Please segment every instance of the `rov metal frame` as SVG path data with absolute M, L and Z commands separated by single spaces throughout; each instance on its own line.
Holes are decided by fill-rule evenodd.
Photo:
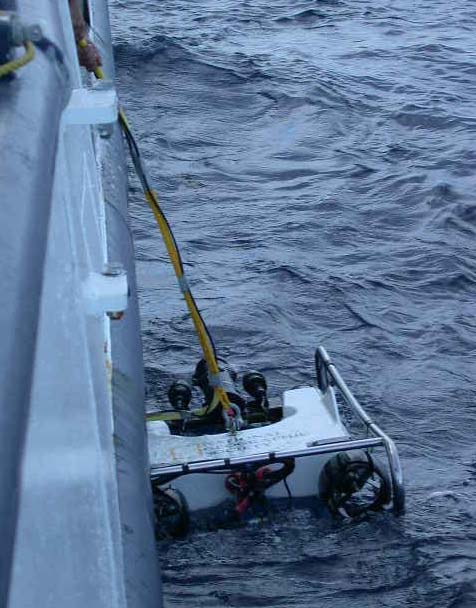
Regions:
M 317 380 L 319 389 L 324 393 L 331 387 L 337 387 L 346 403 L 365 426 L 374 439 L 379 439 L 379 445 L 383 445 L 386 450 L 390 472 L 392 485 L 392 489 L 393 509 L 395 513 L 400 514 L 404 512 L 405 506 L 405 494 L 402 469 L 398 451 L 394 442 L 372 419 L 367 413 L 355 397 L 345 382 L 323 346 L 319 346 L 315 353 L 315 361 Z
M 226 470 L 248 464 L 261 464 L 270 463 L 289 457 L 298 458 L 323 454 L 334 454 L 339 452 L 371 448 L 383 446 L 387 454 L 391 476 L 392 488 L 393 510 L 397 515 L 404 511 L 405 496 L 404 491 L 402 470 L 397 449 L 392 439 L 386 435 L 370 417 L 356 399 L 340 375 L 325 349 L 321 346 L 316 350 L 315 357 L 318 388 L 324 393 L 332 387 L 337 387 L 341 393 L 345 401 L 373 436 L 361 439 L 316 442 L 316 445 L 298 450 L 286 450 L 255 454 L 247 456 L 220 459 L 195 461 L 174 465 L 162 465 L 150 467 L 151 480 L 164 483 L 182 475 L 204 473 L 214 471 Z

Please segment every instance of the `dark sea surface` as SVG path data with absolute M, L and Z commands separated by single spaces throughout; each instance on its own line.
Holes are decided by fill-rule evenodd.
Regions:
M 280 511 L 263 524 L 211 532 L 198 527 L 186 541 L 161 546 L 166 607 L 476 608 L 476 190 L 476 2 L 427 0 L 166 0 L 160 1 L 112 0 L 111 4 L 120 91 L 163 206 L 180 242 L 194 292 L 221 352 L 241 370 L 255 367 L 265 373 L 274 393 L 312 380 L 315 345 L 324 344 L 359 398 L 399 445 L 406 477 L 407 514 L 399 519 L 385 513 L 358 523 L 338 523 L 305 507 Z M 136 244 L 149 405 L 163 402 L 170 380 L 191 374 L 200 353 L 151 215 L 143 202 L 137 179 L 131 177 L 131 211 Z

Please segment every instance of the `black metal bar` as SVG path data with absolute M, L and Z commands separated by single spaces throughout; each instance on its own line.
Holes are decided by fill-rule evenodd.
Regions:
M 323 444 L 297 450 L 285 450 L 268 453 L 255 454 L 247 456 L 223 459 L 219 459 L 206 461 L 196 461 L 175 465 L 167 465 L 151 468 L 151 478 L 156 481 L 160 476 L 174 474 L 185 474 L 200 473 L 254 463 L 265 463 L 289 457 L 297 458 L 362 449 L 381 446 L 384 445 L 381 438 L 369 438 L 358 440 L 349 440 L 327 444 Z

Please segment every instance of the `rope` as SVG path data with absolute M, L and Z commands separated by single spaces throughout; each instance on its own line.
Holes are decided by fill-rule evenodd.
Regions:
M 33 44 L 31 41 L 27 41 L 24 43 L 25 53 L 21 57 L 12 60 L 4 64 L 0 65 L 0 78 L 4 77 L 15 72 L 17 70 L 23 67 L 33 60 L 35 56 L 35 49 Z
M 170 225 L 161 208 L 157 194 L 150 186 L 149 179 L 141 159 L 140 151 L 123 108 L 119 107 L 119 121 L 127 142 L 135 170 L 141 183 L 145 198 L 153 213 L 160 231 L 170 260 L 194 325 L 207 366 L 209 374 L 213 376 L 219 376 L 220 372 L 215 348 L 212 337 L 200 312 L 185 277 L 184 267 L 178 245 Z M 234 420 L 235 414 L 226 391 L 222 385 L 214 386 L 214 395 L 212 403 L 207 407 L 196 411 L 196 415 L 206 415 L 212 411 L 220 404 L 225 412 Z M 104 71 L 98 66 L 94 71 L 96 78 L 104 80 Z M 83 39 L 77 44 L 84 48 L 89 43 Z M 159 419 L 170 419 L 165 412 Z

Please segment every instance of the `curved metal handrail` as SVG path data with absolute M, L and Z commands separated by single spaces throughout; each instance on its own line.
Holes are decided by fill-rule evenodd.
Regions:
M 395 513 L 403 513 L 405 506 L 405 494 L 402 468 L 397 448 L 394 442 L 372 419 L 367 413 L 355 397 L 342 377 L 323 346 L 319 346 L 315 354 L 316 372 L 319 389 L 324 392 L 331 386 L 336 386 L 339 390 L 345 402 L 354 412 L 366 427 L 370 433 L 382 439 L 387 455 L 391 477 L 392 484 L 393 506 Z

